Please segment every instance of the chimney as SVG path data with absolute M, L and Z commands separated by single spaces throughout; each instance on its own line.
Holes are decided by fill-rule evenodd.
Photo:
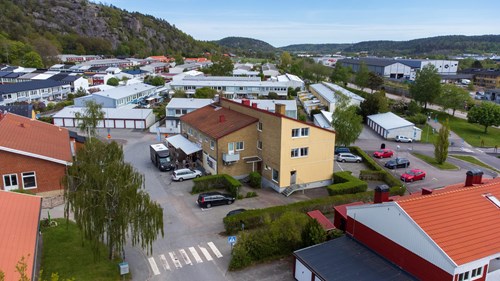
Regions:
M 244 99 L 242 100 L 242 104 L 246 106 L 250 106 L 250 100 Z
M 424 195 L 428 195 L 432 194 L 433 190 L 429 188 L 422 188 L 421 190 L 421 194 Z
M 275 113 L 277 113 L 281 115 L 285 115 L 286 113 L 286 106 L 283 104 L 275 104 Z
M 483 173 L 480 169 L 472 169 L 466 172 L 466 178 L 465 185 L 466 187 L 473 186 L 473 184 L 480 184 L 482 183 L 482 179 Z
M 227 120 L 225 120 L 225 116 L 224 115 L 220 115 L 219 118 L 219 123 L 223 123 Z
M 379 185 L 375 188 L 374 199 L 374 203 L 377 204 L 390 201 L 389 200 L 389 187 L 386 185 Z
M 258 108 L 258 104 L 254 102 L 255 103 L 253 103 L 250 105 L 254 108 Z

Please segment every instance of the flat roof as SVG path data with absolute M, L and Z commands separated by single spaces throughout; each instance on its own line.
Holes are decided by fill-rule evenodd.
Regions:
M 323 82 L 323 84 L 334 91 L 337 91 L 341 93 L 347 97 L 351 99 L 357 100 L 361 102 L 363 102 L 365 99 L 362 97 L 340 86 L 339 85 L 327 82 Z
M 367 116 L 367 118 L 378 124 L 381 127 L 387 130 L 388 130 L 405 127 L 410 126 L 414 126 L 414 123 L 411 122 L 406 120 L 391 112 L 385 112 L 387 113 L 383 113 L 372 115 Z
M 183 136 L 179 134 L 180 135 L 176 135 L 166 138 L 166 142 L 173 146 L 173 147 L 177 149 L 181 149 L 186 155 L 188 155 L 192 154 L 201 150 L 201 147 L 190 141 Z
M 251 103 L 257 104 L 258 109 L 268 110 L 267 111 L 275 112 L 275 105 L 278 104 L 284 104 L 285 106 L 285 110 L 290 111 L 297 110 L 297 104 L 295 100 L 278 100 L 250 99 Z M 242 99 L 233 99 L 231 100 L 238 103 L 242 103 Z
M 170 108 L 191 109 L 195 109 L 203 107 L 210 104 L 214 102 L 214 100 L 210 99 L 187 98 L 186 98 L 172 98 L 165 108 Z
M 317 83 L 319 84 L 312 84 L 308 87 L 310 87 L 315 90 L 318 94 L 324 98 L 330 103 L 335 103 L 337 100 L 335 96 L 335 94 L 333 90 L 329 88 L 325 85 L 321 83 Z
M 115 99 L 119 99 L 124 98 L 137 93 L 157 88 L 157 87 L 142 83 L 137 83 L 135 84 L 118 87 L 111 89 L 98 92 L 94 93 L 94 95 L 96 95 Z
M 345 236 L 323 243 L 306 248 L 294 252 L 294 256 L 318 276 L 322 280 L 350 281 L 354 280 L 359 281 L 370 281 L 374 280 L 381 281 L 412 281 L 416 279 L 361 244 L 349 237 Z
M 122 119 L 139 120 L 143 120 L 147 118 L 153 111 L 152 109 L 139 109 L 117 108 L 103 108 L 105 115 L 105 119 Z M 85 107 L 66 107 L 59 111 L 52 117 L 57 118 L 74 118 L 76 112 L 84 113 Z
M 21 92 L 26 91 L 40 89 L 56 87 L 61 86 L 65 86 L 66 84 L 62 82 L 51 80 L 42 80 L 38 81 L 30 81 L 18 83 L 6 84 L 0 85 L 0 94 L 4 94 Z

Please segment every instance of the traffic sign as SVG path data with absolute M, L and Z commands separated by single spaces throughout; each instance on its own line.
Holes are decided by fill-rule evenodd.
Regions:
M 237 240 L 237 237 L 235 236 L 229 236 L 228 239 L 228 243 L 231 244 L 235 244 Z

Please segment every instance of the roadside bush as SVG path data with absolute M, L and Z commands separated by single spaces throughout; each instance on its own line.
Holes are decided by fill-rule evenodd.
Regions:
M 241 185 L 241 183 L 232 177 L 226 174 L 222 174 L 218 175 L 213 175 L 205 176 L 198 178 L 193 179 L 194 185 L 191 192 L 193 194 L 205 192 L 212 190 L 219 189 L 224 189 L 228 192 L 233 196 L 239 198 L 238 189 Z
M 419 113 L 418 114 L 405 118 L 409 121 L 417 125 L 423 125 L 425 124 L 427 120 L 427 116 L 425 114 Z
M 249 185 L 253 188 L 261 188 L 261 175 L 257 172 L 251 172 L 249 175 Z
M 347 171 L 339 172 L 333 174 L 334 183 L 326 188 L 330 196 L 336 195 L 347 194 L 352 194 L 366 191 L 368 187 L 367 183 L 351 175 L 351 172 Z
M 256 192 L 247 192 L 246 197 L 247 198 L 257 197 L 258 196 Z

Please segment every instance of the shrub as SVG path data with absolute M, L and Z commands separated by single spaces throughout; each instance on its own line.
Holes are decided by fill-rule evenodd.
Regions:
M 257 197 L 258 196 L 256 192 L 247 192 L 246 197 L 247 198 Z
M 261 175 L 257 172 L 251 172 L 249 175 L 249 185 L 253 188 L 261 188 Z
M 224 189 L 230 193 L 233 197 L 238 197 L 238 189 L 241 185 L 241 183 L 232 177 L 226 174 L 222 174 L 218 175 L 213 175 L 205 176 L 198 178 L 193 179 L 194 185 L 191 192 L 193 194 L 204 192 L 217 189 Z
M 351 175 L 351 172 L 345 171 L 339 172 L 333 174 L 334 183 L 326 188 L 330 196 L 336 195 L 357 193 L 366 191 L 368 187 L 367 183 Z
M 327 240 L 327 234 L 326 232 L 316 219 L 310 218 L 308 223 L 304 228 L 301 235 L 302 235 L 302 239 L 303 247 L 306 247 L 321 243 Z
M 405 118 L 409 121 L 417 125 L 423 125 L 425 124 L 427 120 L 427 116 L 425 114 L 419 113 L 418 114 Z

